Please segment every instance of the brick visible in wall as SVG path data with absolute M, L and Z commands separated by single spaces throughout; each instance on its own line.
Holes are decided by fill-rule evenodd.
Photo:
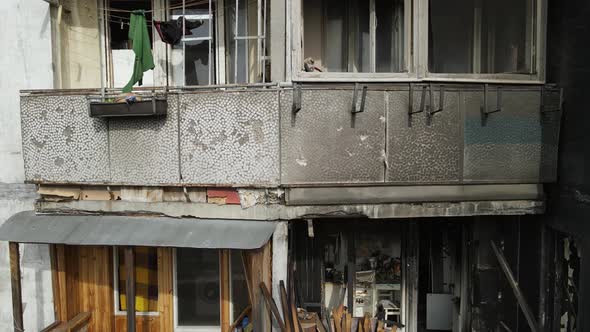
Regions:
M 221 189 L 207 189 L 207 199 L 208 203 L 219 204 L 235 204 L 240 205 L 240 199 L 237 190 L 233 189 L 227 189 L 223 188 Z

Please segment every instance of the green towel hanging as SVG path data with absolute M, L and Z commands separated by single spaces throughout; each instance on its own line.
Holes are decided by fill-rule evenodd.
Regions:
M 135 53 L 135 57 L 133 73 L 131 79 L 123 89 L 124 93 L 132 92 L 132 88 L 135 83 L 139 83 L 140 87 L 142 85 L 143 73 L 154 68 L 154 61 L 151 51 L 151 47 L 148 30 L 146 22 L 145 13 L 143 10 L 136 10 L 131 13 L 130 20 L 130 24 L 128 38 L 133 42 L 133 52 Z

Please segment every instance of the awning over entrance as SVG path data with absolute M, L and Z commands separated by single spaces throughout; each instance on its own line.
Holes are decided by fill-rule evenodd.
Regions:
M 75 245 L 122 245 L 168 247 L 248 249 L 254 249 L 262 247 L 270 238 L 274 231 L 277 222 L 242 220 L 216 219 L 199 219 L 156 217 L 102 216 L 36 215 L 34 211 L 24 211 L 16 214 L 9 218 L 0 228 L 0 240 L 25 243 L 49 243 Z

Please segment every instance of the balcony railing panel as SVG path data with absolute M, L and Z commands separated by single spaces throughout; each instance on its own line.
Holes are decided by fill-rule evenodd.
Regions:
M 484 91 L 483 85 L 448 84 L 442 90 L 440 84 L 428 85 L 388 84 L 368 87 L 362 112 L 353 112 L 361 110 L 362 88 L 357 88 L 357 106 L 353 107 L 354 85 L 306 85 L 301 90 L 301 109 L 293 113 L 293 98 L 298 96 L 298 89 L 273 87 L 230 90 L 204 90 L 168 92 L 168 116 L 144 118 L 90 118 L 88 112 L 88 96 L 97 92 L 82 91 L 28 92 L 21 97 L 22 128 L 26 180 L 35 183 L 73 183 L 127 185 L 176 185 L 273 187 L 280 185 L 304 185 L 388 184 L 399 185 L 492 183 L 539 183 L 555 181 L 560 120 L 562 112 L 558 90 L 534 86 L 502 86 L 499 98 L 497 85 Z
M 459 106 L 459 90 L 443 91 L 442 108 L 440 104 L 440 91 L 437 87 L 433 92 L 433 97 L 430 101 L 428 90 L 425 94 L 424 109 L 421 113 L 423 89 L 413 89 L 412 112 L 421 112 L 410 114 L 409 91 L 389 91 L 387 95 L 389 108 L 387 122 L 388 149 L 387 181 L 394 183 L 450 183 L 462 181 L 462 155 L 463 151 L 462 116 Z M 427 112 L 441 110 L 429 116 Z M 431 100 L 435 105 L 430 105 Z
M 383 91 L 368 91 L 365 102 L 365 112 L 352 114 L 353 91 L 349 90 L 312 90 L 302 89 L 301 94 L 301 110 L 296 113 L 292 113 L 293 90 L 286 90 L 281 93 L 281 154 L 282 182 L 286 184 L 333 183 L 383 183 L 385 171 L 385 141 L 386 111 Z

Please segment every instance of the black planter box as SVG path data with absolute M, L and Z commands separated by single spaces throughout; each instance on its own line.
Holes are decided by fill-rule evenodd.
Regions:
M 90 117 L 139 117 L 162 116 L 167 114 L 167 100 L 163 98 L 157 98 L 152 100 L 140 101 L 130 104 L 125 103 L 127 102 L 118 103 L 96 102 L 90 102 Z

